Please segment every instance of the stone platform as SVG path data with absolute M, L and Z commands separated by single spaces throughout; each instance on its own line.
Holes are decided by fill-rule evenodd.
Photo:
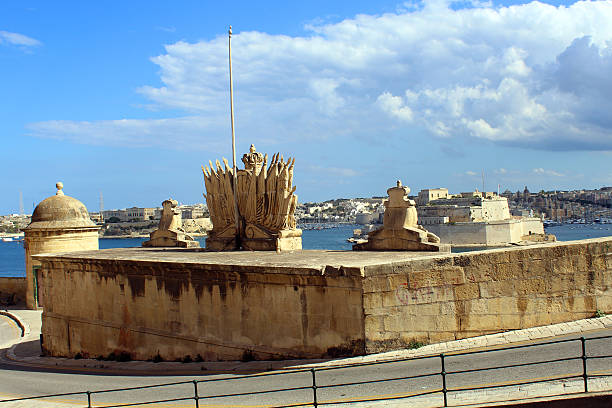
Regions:
M 167 248 L 135 248 L 40 255 L 34 257 L 41 262 L 41 290 L 47 300 L 43 315 L 43 347 L 48 355 L 97 357 L 127 353 L 133 359 L 181 359 L 187 356 L 209 360 L 319 358 L 360 355 L 404 348 L 416 342 L 435 343 L 592 317 L 597 311 L 611 313 L 612 308 L 612 237 L 589 240 L 540 244 L 527 247 L 496 249 L 466 253 L 317 251 L 275 252 L 209 252 L 199 249 Z

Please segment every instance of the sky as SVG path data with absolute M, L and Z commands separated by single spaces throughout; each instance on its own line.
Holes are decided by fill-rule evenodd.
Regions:
M 448 187 L 451 193 L 474 190 L 500 191 L 592 189 L 612 184 L 612 1 L 544 2 L 453 2 L 446 0 L 412 2 L 355 0 L 342 2 L 312 0 L 307 2 L 113 1 L 108 2 L 0 0 L 0 157 L 2 164 L 0 214 L 18 213 L 21 192 L 26 214 L 40 201 L 55 193 L 55 183 L 62 180 L 65 193 L 82 201 L 90 211 L 98 211 L 102 193 L 105 209 L 158 206 L 169 196 L 187 205 L 202 202 L 204 189 L 201 165 L 226 157 L 232 162 L 227 29 L 233 26 L 232 47 L 236 141 L 238 161 L 253 143 L 259 152 L 296 158 L 294 182 L 300 202 L 356 197 L 382 196 L 399 179 L 415 193 L 424 188 Z

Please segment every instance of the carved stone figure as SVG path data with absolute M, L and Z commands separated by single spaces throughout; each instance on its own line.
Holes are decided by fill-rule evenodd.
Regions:
M 406 197 L 411 190 L 398 180 L 396 187 L 388 188 L 389 199 L 384 202 L 385 208 L 383 223 L 383 227 L 369 233 L 367 242 L 353 245 L 353 250 L 393 250 L 416 251 L 449 251 L 448 245 L 440 245 L 440 239 L 417 224 L 417 212 L 414 201 Z
M 162 204 L 162 212 L 160 222 L 157 230 L 153 231 L 150 235 L 150 240 L 143 242 L 142 247 L 177 247 L 190 248 L 199 247 L 199 243 L 190 236 L 186 234 L 182 226 L 182 219 L 180 210 L 177 208 L 178 202 L 172 199 L 167 199 Z
M 246 169 L 237 171 L 237 190 L 238 210 L 240 217 L 239 228 L 237 232 L 234 213 L 233 172 L 226 159 L 223 159 L 223 168 L 217 159 L 215 167 L 209 160 L 209 166 L 202 167 L 206 190 L 205 196 L 213 226 L 206 241 L 206 248 L 213 250 L 230 250 L 236 248 L 236 238 L 238 234 L 242 250 L 301 250 L 301 230 L 296 228 L 294 213 L 297 203 L 296 187 L 292 185 L 295 159 L 284 160 L 277 152 L 268 163 L 268 155 L 263 156 L 251 145 L 250 152 L 244 155 L 242 159 Z

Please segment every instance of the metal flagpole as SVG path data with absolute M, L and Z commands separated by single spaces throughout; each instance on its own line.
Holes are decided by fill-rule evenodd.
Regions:
M 229 69 L 230 91 L 230 102 L 231 120 L 232 142 L 233 168 L 233 184 L 234 206 L 235 215 L 236 233 L 235 239 L 236 249 L 240 249 L 240 218 L 238 206 L 237 189 L 237 176 L 236 155 L 235 142 L 234 119 L 233 90 L 232 71 L 231 48 L 232 27 L 230 25 L 228 33 L 229 37 L 228 43 L 229 47 Z

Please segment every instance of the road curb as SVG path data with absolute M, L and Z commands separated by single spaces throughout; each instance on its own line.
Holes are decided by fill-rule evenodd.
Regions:
M 21 321 L 18 317 L 11 313 L 6 310 L 2 310 L 4 311 L 0 311 L 0 315 L 2 315 L 7 317 L 14 321 L 20 329 L 21 331 L 21 336 L 22 338 L 26 336 L 26 327 Z
M 19 357 L 15 353 L 15 349 L 23 340 L 12 345 L 6 353 L 7 359 L 17 364 L 42 368 L 99 372 L 117 372 L 136 375 L 143 372 L 150 374 L 155 372 L 177 375 L 187 375 L 201 373 L 242 373 L 247 374 L 271 371 L 291 371 L 316 368 L 326 368 L 357 365 L 367 363 L 390 361 L 447 354 L 456 354 L 484 349 L 493 349 L 561 336 L 578 334 L 612 327 L 612 315 L 598 318 L 584 319 L 572 322 L 504 332 L 435 344 L 427 345 L 417 349 L 406 349 L 362 356 L 324 361 L 300 360 L 289 361 L 217 362 L 204 362 L 192 367 L 186 366 L 176 362 L 151 363 L 143 361 L 124 362 L 125 363 L 87 359 L 78 360 L 63 358 L 32 356 Z

